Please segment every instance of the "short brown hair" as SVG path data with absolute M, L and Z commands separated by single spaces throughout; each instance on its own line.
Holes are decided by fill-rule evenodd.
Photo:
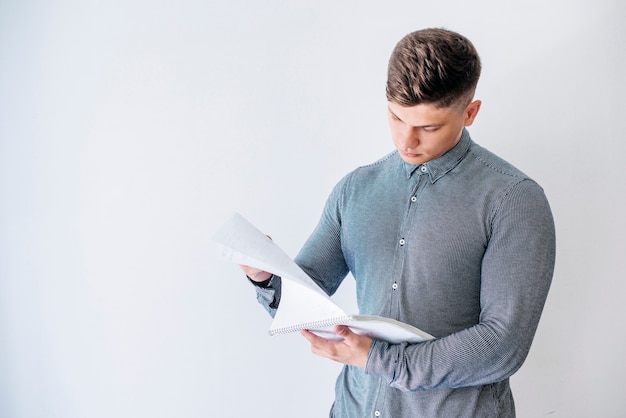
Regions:
M 467 38 L 457 33 L 444 29 L 431 28 L 416 31 L 407 35 L 396 45 L 389 60 L 386 92 L 388 100 L 406 106 L 412 106 L 424 103 L 434 104 L 439 107 L 449 107 L 462 100 L 467 100 L 467 104 L 472 99 L 481 71 L 480 59 L 474 46 Z

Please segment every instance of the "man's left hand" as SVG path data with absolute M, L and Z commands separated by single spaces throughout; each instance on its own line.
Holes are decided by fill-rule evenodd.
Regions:
M 307 330 L 302 330 L 301 333 L 311 344 L 311 351 L 315 354 L 345 364 L 364 368 L 366 364 L 370 348 L 373 342 L 372 338 L 364 335 L 360 335 L 353 332 L 346 326 L 336 326 L 334 330 L 337 335 L 344 339 L 340 341 L 332 341 L 318 336 Z

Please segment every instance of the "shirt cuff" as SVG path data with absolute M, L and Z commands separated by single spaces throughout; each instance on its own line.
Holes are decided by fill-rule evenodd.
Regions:
M 365 373 L 369 375 L 374 375 L 383 378 L 389 385 L 395 380 L 395 367 L 398 361 L 398 346 L 381 340 L 374 340 L 369 353 L 365 368 Z

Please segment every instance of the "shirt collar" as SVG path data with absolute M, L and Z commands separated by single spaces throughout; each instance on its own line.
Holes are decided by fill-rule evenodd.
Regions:
M 414 165 L 403 161 L 408 179 L 418 168 L 423 173 L 428 173 L 432 183 L 435 182 L 459 164 L 466 155 L 472 143 L 472 141 L 468 131 L 464 127 L 461 138 L 457 144 L 451 149 L 441 156 L 435 159 L 419 165 Z

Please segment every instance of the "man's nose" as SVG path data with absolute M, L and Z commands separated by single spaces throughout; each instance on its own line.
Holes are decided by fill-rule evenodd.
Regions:
M 399 144 L 405 149 L 411 149 L 417 147 L 420 143 L 418 130 L 414 127 L 405 127 L 400 133 Z

